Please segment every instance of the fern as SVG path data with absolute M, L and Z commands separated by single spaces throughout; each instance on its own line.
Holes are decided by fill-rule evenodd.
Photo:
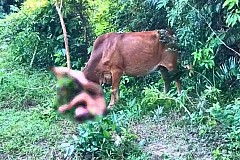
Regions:
M 240 42 L 240 27 L 235 28 L 229 29 L 226 33 L 226 37 L 225 35 L 224 41 L 226 44 L 230 46 L 236 44 L 239 40 Z
M 166 7 L 167 3 L 168 5 L 169 0 L 161 0 L 163 1 L 159 1 L 157 4 L 157 9 L 161 9 L 162 7 Z
M 239 23 L 240 21 L 240 12 L 238 8 L 239 6 L 238 7 L 239 3 L 239 0 L 225 0 L 224 5 L 223 3 L 223 8 L 227 8 L 228 12 L 227 15 L 226 22 L 228 26 L 232 27 Z
M 218 79 L 219 77 L 221 81 L 226 81 L 238 79 L 238 78 L 240 74 L 240 61 L 236 59 L 238 58 L 232 57 L 230 57 L 226 62 L 221 65 L 220 66 L 220 67 L 217 72 Z

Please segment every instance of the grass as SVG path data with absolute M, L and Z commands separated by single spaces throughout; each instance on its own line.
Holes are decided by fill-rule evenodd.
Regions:
M 0 100 L 0 154 L 0 159 L 8 159 L 6 158 L 14 159 L 21 158 L 28 159 L 40 157 L 44 159 L 43 157 L 55 156 L 52 154 L 57 151 L 59 157 L 63 156 L 59 147 L 63 142 L 68 141 L 68 137 L 64 136 L 76 133 L 76 124 L 73 123 L 60 118 L 51 107 L 55 96 L 55 79 L 50 72 L 31 70 L 22 66 L 16 66 L 10 56 L 3 52 L 1 52 L 0 65 L 0 80 L 1 84 L 0 93 L 1 91 Z
M 32 157 L 41 157 L 48 154 L 51 149 L 59 143 L 64 140 L 62 135 L 66 132 L 66 128 L 61 128 L 65 125 L 61 125 L 59 120 L 59 122 L 55 120 L 50 117 L 44 117 L 38 109 L 36 109 L 29 111 L 19 111 L 15 109 L 5 109 L 0 112 L 1 130 L 0 137 L 1 143 L 0 147 L 3 152 L 9 155 L 17 155 L 21 157 L 23 156 Z M 73 129 L 69 128 L 69 133 L 74 131 Z

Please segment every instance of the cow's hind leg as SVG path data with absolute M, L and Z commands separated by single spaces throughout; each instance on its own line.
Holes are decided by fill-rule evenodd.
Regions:
M 178 93 L 180 96 L 181 92 L 181 84 L 179 78 L 178 78 L 174 80 L 176 81 L 175 82 L 178 90 Z
M 173 79 L 175 80 L 175 83 L 177 87 L 178 93 L 179 94 L 181 94 L 181 88 L 180 77 L 182 73 L 180 72 L 182 71 L 179 71 L 175 72 Z
M 108 108 L 112 108 L 114 105 L 118 100 L 118 92 L 120 80 L 122 73 L 122 71 L 118 69 L 113 70 L 111 71 L 112 75 L 112 84 L 111 97 L 110 104 L 109 102 Z
M 162 77 L 164 81 L 164 92 L 167 93 L 168 93 L 170 86 L 171 81 L 172 83 L 171 77 L 169 73 L 167 68 L 163 66 L 160 66 L 158 67 L 161 73 Z

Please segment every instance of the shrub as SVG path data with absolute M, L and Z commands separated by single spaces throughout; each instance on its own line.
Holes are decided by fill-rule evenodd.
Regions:
M 14 13 L 8 16 L 1 22 L 4 29 L 2 30 L 1 39 L 8 42 L 9 46 L 8 49 L 14 56 L 16 62 L 38 68 L 47 68 L 53 65 L 66 65 L 64 44 L 61 25 L 53 1 L 41 0 L 42 1 L 32 0 L 27 0 L 23 5 L 21 9 L 18 13 Z M 86 12 L 87 5 L 87 1 L 76 1 L 69 0 L 64 2 L 63 7 L 63 15 L 66 25 L 69 40 L 72 63 L 74 67 L 82 66 L 84 61 L 88 58 L 87 52 L 88 44 L 91 43 L 91 33 Z
M 99 117 L 94 121 L 90 121 L 87 123 L 80 125 L 78 131 L 80 136 L 73 136 L 72 142 L 66 143 L 62 145 L 65 147 L 66 152 L 66 156 L 77 155 L 84 159 L 90 159 L 96 157 L 104 159 L 124 159 L 129 156 L 140 155 L 140 151 L 139 150 L 134 142 L 136 140 L 136 136 L 130 133 L 128 129 L 122 126 L 118 123 L 118 119 L 115 113 L 110 117 Z
M 236 99 L 234 103 L 226 105 L 227 106 L 222 106 L 218 103 L 213 104 L 213 106 L 206 111 L 209 115 L 208 119 L 205 124 L 205 127 L 204 127 L 206 131 L 203 133 L 209 133 L 213 132 L 218 133 L 217 137 L 219 139 L 214 141 L 216 142 L 220 140 L 222 141 L 220 143 L 216 143 L 216 147 L 215 151 L 219 149 L 219 154 L 215 153 L 214 157 L 223 157 L 233 159 L 237 157 L 239 157 L 240 145 L 239 140 L 240 142 L 240 135 L 239 137 L 240 129 L 240 123 L 239 125 L 240 117 L 240 98 Z

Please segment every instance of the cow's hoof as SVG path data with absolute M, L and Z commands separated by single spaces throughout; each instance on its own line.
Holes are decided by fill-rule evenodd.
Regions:
M 109 104 L 107 108 L 108 109 L 113 109 L 114 104 Z
M 177 96 L 181 96 L 183 92 L 184 91 L 179 91 L 177 95 Z

